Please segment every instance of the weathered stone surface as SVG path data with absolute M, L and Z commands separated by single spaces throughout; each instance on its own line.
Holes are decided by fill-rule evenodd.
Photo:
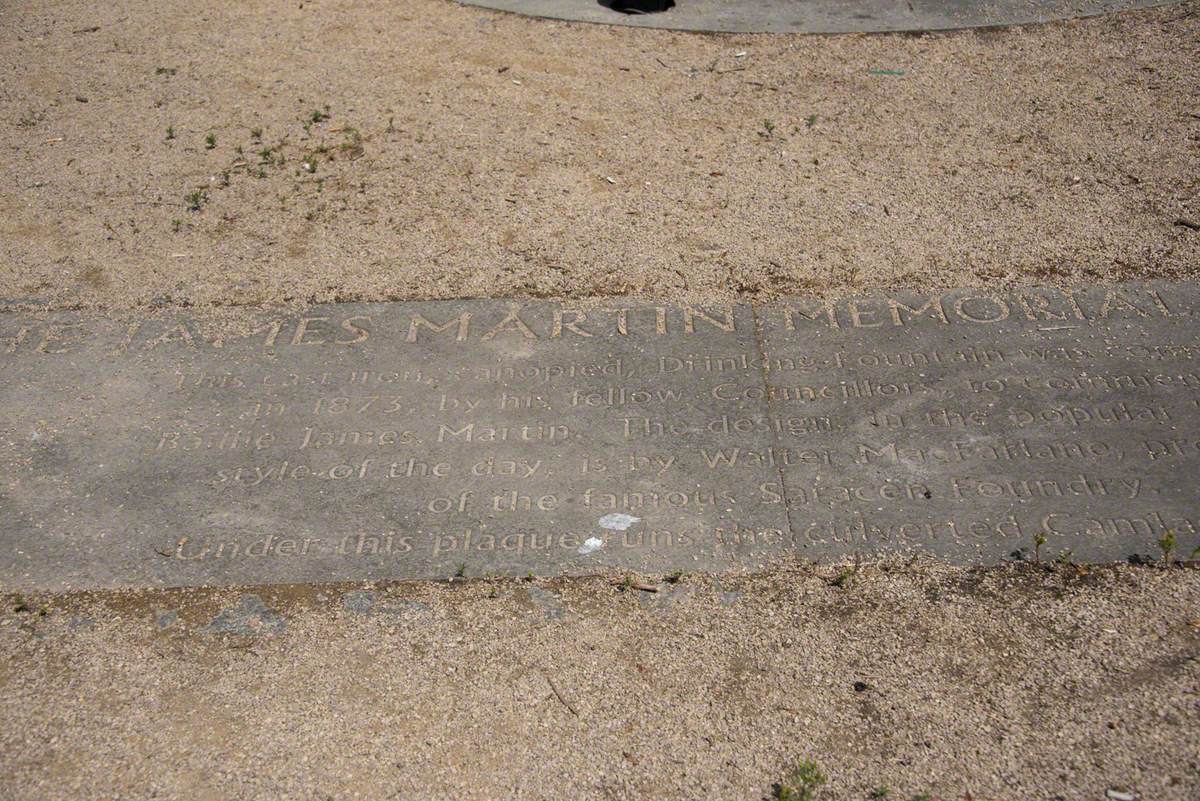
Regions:
M 231 322 L 169 314 L 133 321 L 74 314 L 0 313 L 0 586 L 11 589 L 262 583 L 573 572 L 625 567 L 662 572 L 754 567 L 773 556 L 796 553 L 814 558 L 923 550 L 960 562 L 995 562 L 1045 536 L 1040 557 L 1109 560 L 1157 552 L 1156 542 L 1170 529 L 1182 554 L 1200 544 L 1200 332 L 1195 315 L 1200 292 L 1190 285 L 1140 284 L 993 294 L 978 290 L 700 309 L 611 302 L 604 306 L 494 301 L 325 306 L 294 314 L 246 313 Z
M 818 33 L 930 31 L 1046 22 L 1168 4 L 1179 0 L 997 0 L 985 3 L 974 0 L 755 0 L 676 0 L 675 7 L 663 13 L 629 14 L 613 10 L 610 0 L 459 0 L 466 4 L 540 17 L 598 23 L 684 30 L 739 32 Z

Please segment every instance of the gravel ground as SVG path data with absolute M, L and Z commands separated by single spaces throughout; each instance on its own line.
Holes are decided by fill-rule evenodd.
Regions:
M 976 570 L 898 563 L 864 567 L 841 582 L 837 566 L 792 566 L 745 578 L 687 576 L 652 593 L 615 586 L 606 578 L 132 593 L 6 599 L 0 626 L 1 797 L 16 799 L 684 799 L 760 799 L 806 762 L 827 778 L 815 799 L 911 799 L 1104 799 L 1108 790 L 1164 801 L 1200 798 L 1200 573 L 1185 568 L 1021 566 Z
M 498 296 L 583 297 L 629 294 L 696 301 L 868 287 L 989 285 L 1197 275 L 1200 211 L 1200 3 L 1029 28 L 941 34 L 821 37 L 702 35 L 534 20 L 432 0 L 79 2 L 7 1 L 0 8 L 0 132 L 6 189 L 0 192 L 0 297 L 45 299 L 59 305 L 121 307 Z
M 0 297 L 137 314 L 171 307 L 478 296 L 605 297 L 706 301 L 867 288 L 1052 283 L 1200 275 L 1200 3 L 1033 28 L 919 36 L 709 36 L 536 21 L 430 0 L 54 3 L 0 3 Z M 1152 801 L 1200 798 L 1200 574 L 1190 569 L 1005 566 L 984 571 L 900 563 L 865 566 L 843 581 L 838 566 L 780 566 L 758 576 L 685 577 L 652 593 L 593 579 L 6 596 L 0 616 L 0 797 L 18 799 L 746 799 L 764 799 L 799 766 L 824 775 L 814 799 L 1096 799 L 1111 791 Z

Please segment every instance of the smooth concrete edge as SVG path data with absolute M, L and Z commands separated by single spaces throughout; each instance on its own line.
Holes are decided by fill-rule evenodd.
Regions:
M 1004 0 L 979 8 L 979 4 L 964 3 L 971 7 L 967 13 L 950 9 L 939 13 L 937 7 L 953 7 L 958 3 L 933 0 L 918 12 L 909 2 L 910 13 L 898 8 L 885 21 L 875 17 L 866 19 L 845 13 L 844 4 L 831 0 L 817 0 L 806 12 L 807 19 L 792 19 L 773 8 L 769 0 L 743 4 L 751 7 L 734 12 L 699 9 L 688 10 L 680 6 L 665 13 L 640 15 L 623 14 L 603 7 L 591 0 L 455 0 L 461 4 L 483 9 L 551 20 L 683 32 L 730 34 L 758 33 L 820 35 L 947 32 L 1044 24 L 1179 4 L 1182 0 L 1131 0 L 1127 2 L 1105 1 L 1086 3 L 1082 9 L 1060 2 L 1061 8 L 1038 15 L 1028 2 Z M 704 6 L 723 4 L 705 0 Z

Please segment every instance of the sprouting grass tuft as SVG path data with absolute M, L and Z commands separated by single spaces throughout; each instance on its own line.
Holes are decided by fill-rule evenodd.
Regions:
M 773 797 L 776 801 L 814 801 L 819 788 L 826 783 L 827 779 L 812 760 L 803 760 L 797 764 L 779 784 L 775 785 Z
M 206 191 L 202 189 L 196 189 L 186 194 L 184 198 L 185 206 L 188 211 L 199 212 L 208 199 Z
M 1168 529 L 1157 542 L 1157 544 L 1162 554 L 1163 561 L 1166 565 L 1170 565 L 1173 560 L 1173 554 L 1177 545 L 1176 535 L 1173 529 Z

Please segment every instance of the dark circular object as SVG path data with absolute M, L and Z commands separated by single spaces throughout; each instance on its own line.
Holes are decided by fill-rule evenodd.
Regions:
M 600 4 L 620 13 L 627 14 L 644 14 L 661 13 L 675 6 L 674 0 L 599 0 Z

